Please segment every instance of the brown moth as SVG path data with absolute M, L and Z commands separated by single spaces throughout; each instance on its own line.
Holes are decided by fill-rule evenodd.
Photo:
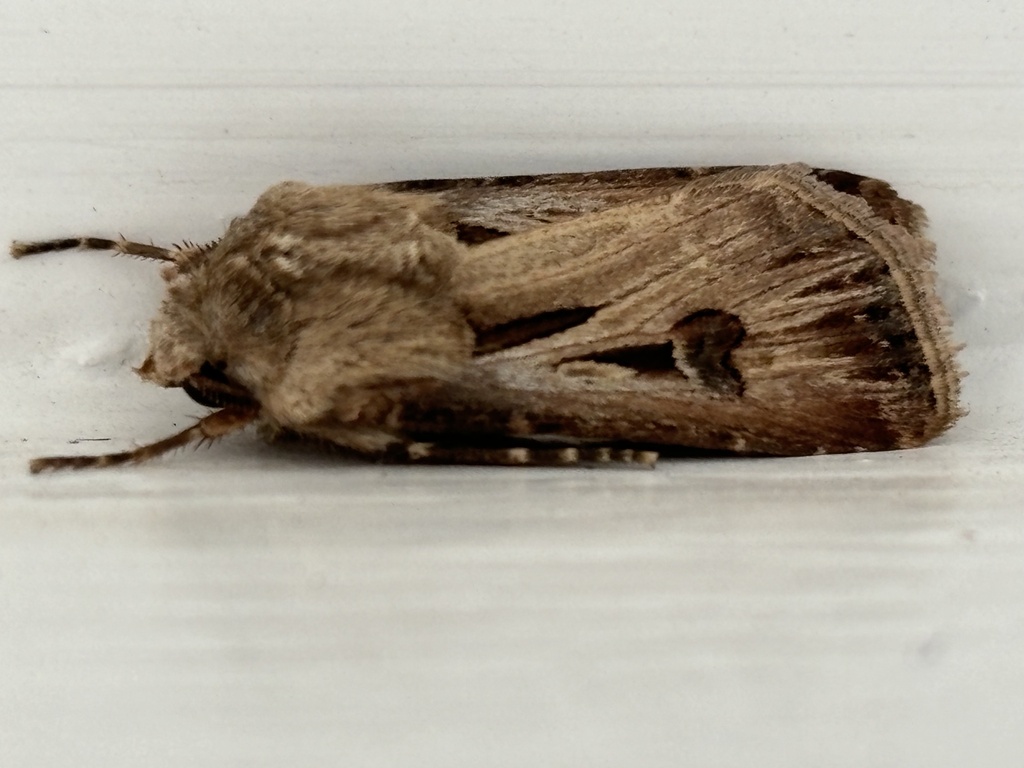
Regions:
M 140 448 L 113 454 L 35 459 L 31 470 L 105 466 L 150 459 L 171 449 L 258 424 L 267 437 L 315 439 L 368 458 L 418 462 L 539 465 L 610 461 L 650 465 L 666 446 L 776 456 L 913 448 L 944 432 L 958 417 L 959 374 L 945 312 L 934 291 L 933 246 L 922 234 L 924 213 L 880 180 L 796 164 L 765 167 L 659 169 L 318 187 L 289 181 L 272 187 L 213 244 L 170 248 L 87 237 L 11 245 L 13 256 L 76 248 L 100 249 L 163 260 L 167 294 L 151 326 L 149 355 L 137 370 L 144 380 L 179 388 L 214 411 L 181 433 Z

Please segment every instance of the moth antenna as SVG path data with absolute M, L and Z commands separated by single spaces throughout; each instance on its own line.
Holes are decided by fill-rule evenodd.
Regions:
M 176 434 L 153 443 L 132 450 L 93 456 L 63 456 L 38 458 L 31 461 L 29 467 L 33 474 L 51 470 L 93 468 L 115 466 L 128 463 L 140 463 L 193 443 L 209 442 L 241 429 L 253 422 L 258 414 L 258 409 L 253 406 L 229 406 L 204 417 L 192 426 Z
M 130 241 L 120 238 L 115 240 L 111 239 L 91 237 L 73 237 L 52 240 L 27 242 L 13 241 L 10 248 L 10 255 L 17 259 L 28 255 L 69 250 L 94 250 L 113 251 L 120 254 L 171 262 L 176 261 L 179 250 Z

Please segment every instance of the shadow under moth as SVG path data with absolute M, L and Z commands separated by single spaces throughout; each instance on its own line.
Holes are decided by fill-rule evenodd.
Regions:
M 39 458 L 31 471 L 140 462 L 186 444 L 217 438 L 255 423 L 269 439 L 310 438 L 374 460 L 511 465 L 560 465 L 610 462 L 652 465 L 660 450 L 685 448 L 746 454 L 799 455 L 916 447 L 943 432 L 957 419 L 960 372 L 932 272 L 934 245 L 922 235 L 924 214 L 880 180 L 796 164 L 767 167 L 679 168 L 407 182 L 362 186 L 314 186 L 290 181 L 272 187 L 214 243 L 169 248 L 86 236 L 11 245 L 14 257 L 68 249 L 101 249 L 165 261 L 166 296 L 151 326 L 149 354 L 136 372 L 156 385 L 181 388 L 197 402 L 214 410 L 185 431 L 147 446 L 108 455 Z

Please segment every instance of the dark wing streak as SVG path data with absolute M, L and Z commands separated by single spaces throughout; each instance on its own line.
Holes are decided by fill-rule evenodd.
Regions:
M 406 181 L 379 185 L 384 189 L 395 192 L 429 195 L 441 202 L 459 239 L 471 246 L 506 235 L 519 233 L 552 223 L 567 221 L 589 213 L 595 213 L 678 190 L 696 179 L 717 174 L 734 168 L 724 166 L 700 168 L 656 168 L 573 173 Z
M 708 166 L 629 169 L 591 172 L 416 180 L 387 183 L 378 186 L 389 191 L 432 196 L 444 205 L 458 238 L 469 245 L 475 245 L 492 239 L 646 199 L 680 189 L 698 179 L 738 170 L 755 171 L 767 166 Z M 809 168 L 813 176 L 839 192 L 863 199 L 881 219 L 904 227 L 913 234 L 919 234 L 926 221 L 921 207 L 900 197 L 887 182 L 840 170 Z

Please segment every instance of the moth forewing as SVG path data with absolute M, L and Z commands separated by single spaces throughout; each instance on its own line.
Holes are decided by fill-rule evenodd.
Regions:
M 792 165 L 757 168 L 668 169 L 400 183 L 373 187 L 314 187 L 290 182 L 271 188 L 217 243 L 174 251 L 86 237 L 12 246 L 15 255 L 76 247 L 102 247 L 169 260 L 167 296 L 152 326 L 150 353 L 139 374 L 163 386 L 182 386 L 197 402 L 221 409 L 181 434 L 140 450 L 105 457 L 37 460 L 34 470 L 140 461 L 190 440 L 216 437 L 255 420 L 265 434 L 314 439 L 375 459 L 447 463 L 536 464 L 654 463 L 651 448 L 671 446 L 783 455 L 911 447 L 942 433 L 956 418 L 959 377 L 946 316 L 935 294 L 931 243 L 922 237 L 923 213 L 881 181 Z
M 481 356 L 479 364 L 493 366 L 521 399 L 501 393 L 507 408 L 531 410 L 537 422 L 558 423 L 559 434 L 760 453 L 794 454 L 912 447 L 940 434 L 957 416 L 958 373 L 948 332 L 948 321 L 933 289 L 932 244 L 919 234 L 923 214 L 876 180 L 863 179 L 866 195 L 842 173 L 843 190 L 831 186 L 838 172 L 815 172 L 804 166 L 734 169 L 698 176 L 666 194 L 533 229 L 513 237 L 493 238 L 473 248 L 458 273 L 460 297 L 479 333 L 538 326 L 539 334 Z M 590 363 L 590 377 L 559 375 L 569 363 Z M 551 331 L 542 320 L 568 318 Z M 698 320 L 706 330 L 694 334 Z

